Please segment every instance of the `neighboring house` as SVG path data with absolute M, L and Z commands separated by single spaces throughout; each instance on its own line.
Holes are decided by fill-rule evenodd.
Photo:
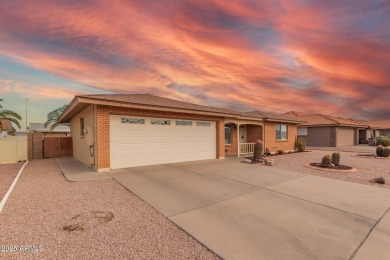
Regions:
M 367 143 L 368 138 L 370 138 L 372 131 L 367 123 L 362 121 L 320 114 L 310 114 L 293 111 L 290 111 L 282 115 L 295 119 L 306 121 L 298 126 L 297 135 L 300 136 L 305 137 L 307 146 L 319 146 L 330 147 L 349 146 L 356 145 L 360 143 Z
M 264 146 L 274 152 L 278 150 L 293 151 L 296 137 L 297 125 L 301 121 L 281 116 L 255 112 L 244 113 L 227 109 L 205 106 L 144 94 L 115 94 L 111 95 L 90 95 L 76 96 L 59 118 L 59 122 L 70 123 L 70 128 L 73 141 L 73 156 L 96 171 L 105 171 L 112 169 L 208 159 L 223 159 L 225 154 L 237 156 L 248 155 L 253 153 L 254 142 L 259 139 L 264 141 Z
M 10 122 L 11 121 L 9 121 L 5 119 L 0 119 L 1 130 L 0 132 L 6 131 L 8 133 L 13 133 L 14 131 Z
M 374 121 L 368 121 L 367 123 L 374 125 L 378 128 L 379 134 L 379 135 L 384 136 L 390 137 L 390 120 L 378 120 Z
M 70 128 L 67 126 L 60 125 L 52 130 L 50 129 L 50 125 L 47 127 L 43 126 L 46 124 L 42 123 L 30 123 L 29 126 L 29 132 L 36 132 L 43 133 L 44 136 L 49 137 L 53 137 L 70 136 Z

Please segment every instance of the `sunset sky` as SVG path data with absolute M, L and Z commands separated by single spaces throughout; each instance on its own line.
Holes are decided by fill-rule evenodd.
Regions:
M 341 1 L 275 0 L 229 1 L 224 0 L 110 1 L 35 1 L 1 0 L 0 6 L 0 98 L 4 99 L 3 106 L 25 115 L 25 99 L 28 98 L 28 122 L 44 122 L 47 113 L 57 107 L 70 102 L 74 95 L 86 93 L 148 93 L 200 104 L 225 107 L 242 110 L 263 110 L 278 113 L 294 110 L 369 119 L 390 119 L 390 0 L 345 0 Z

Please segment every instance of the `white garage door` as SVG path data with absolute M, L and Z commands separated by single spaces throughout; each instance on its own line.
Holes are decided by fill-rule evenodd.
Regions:
M 337 146 L 350 146 L 354 145 L 354 134 L 355 130 L 350 128 L 343 128 L 339 127 L 338 129 L 337 127 Z
M 180 119 L 169 119 L 112 115 L 110 118 L 110 163 L 112 169 L 141 166 L 169 163 L 191 161 L 216 158 L 216 126 L 215 122 Z

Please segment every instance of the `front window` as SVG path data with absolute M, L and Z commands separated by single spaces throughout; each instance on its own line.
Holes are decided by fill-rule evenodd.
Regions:
M 230 126 L 225 126 L 225 145 L 231 145 L 232 143 L 232 130 Z
M 277 124 L 276 127 L 276 140 L 287 140 L 287 125 L 279 124 Z
M 84 118 L 80 118 L 80 134 L 83 138 L 84 134 Z

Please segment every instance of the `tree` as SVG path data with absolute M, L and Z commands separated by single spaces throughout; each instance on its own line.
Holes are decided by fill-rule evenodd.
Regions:
M 7 120 L 10 122 L 12 127 L 12 123 L 15 124 L 20 130 L 21 126 L 19 120 L 22 120 L 22 118 L 20 115 L 13 111 L 9 110 L 4 110 L 2 105 L 0 103 L 0 120 Z M 0 102 L 3 102 L 3 99 L 0 99 Z M 1 121 L 0 124 L 1 126 Z
M 50 129 L 51 131 L 55 129 L 57 127 L 62 125 L 69 126 L 69 123 L 58 123 L 58 120 L 60 116 L 64 111 L 67 107 L 67 105 L 64 105 L 52 111 L 47 114 L 47 120 L 44 125 L 45 127 L 49 127 L 47 126 L 51 125 Z

